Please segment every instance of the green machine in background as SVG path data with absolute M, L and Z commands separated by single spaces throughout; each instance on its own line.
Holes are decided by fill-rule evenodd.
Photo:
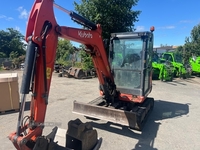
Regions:
M 181 55 L 171 52 L 165 52 L 167 53 L 163 53 L 162 58 L 164 60 L 171 62 L 172 66 L 173 64 L 174 70 L 174 77 L 186 78 L 189 77 L 189 73 L 186 68 L 183 64 Z
M 152 62 L 153 74 L 153 78 L 157 78 L 162 81 L 172 81 L 173 79 L 173 71 L 174 73 L 173 67 L 171 63 L 172 62 L 167 61 L 163 59 L 160 59 L 157 53 L 154 53 L 153 56 Z
M 194 56 L 190 58 L 189 61 L 192 69 L 192 73 L 199 74 L 200 76 L 200 56 L 196 56 L 198 57 Z

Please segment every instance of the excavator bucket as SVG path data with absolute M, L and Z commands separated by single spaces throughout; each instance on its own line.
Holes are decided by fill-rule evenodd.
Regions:
M 74 67 L 69 68 L 69 72 L 68 70 L 69 75 L 77 79 L 80 79 L 85 77 L 85 75 L 84 71 L 80 68 Z
M 153 108 L 154 104 L 154 99 L 152 98 L 147 98 L 144 103 L 140 104 L 136 104 L 131 110 L 127 110 L 122 108 L 115 109 L 117 108 L 111 106 L 109 107 L 103 104 L 105 104 L 104 98 L 100 97 L 96 99 L 86 104 L 87 103 L 83 103 L 75 101 L 74 102 L 73 109 L 73 113 L 77 113 L 78 114 L 83 115 L 87 118 L 96 119 L 106 120 L 105 121 L 111 122 L 122 125 L 127 126 L 133 129 L 139 130 L 141 131 L 146 120 L 148 116 Z
M 93 69 L 92 69 L 85 71 L 81 68 L 74 67 L 70 67 L 64 74 L 64 76 L 67 76 L 68 78 L 72 77 L 76 79 L 86 79 L 96 77 L 96 71 Z

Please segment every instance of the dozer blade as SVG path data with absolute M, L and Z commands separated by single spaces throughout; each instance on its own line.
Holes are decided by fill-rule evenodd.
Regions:
M 86 104 L 87 103 L 85 103 L 74 101 L 73 109 L 73 113 L 83 115 L 90 118 L 99 119 L 111 122 L 118 124 L 127 126 L 133 129 L 139 130 L 141 131 L 143 126 L 145 122 L 148 117 L 147 117 L 153 108 L 154 103 L 154 99 L 152 98 L 147 98 L 144 102 L 144 103 L 136 105 L 129 111 L 121 109 L 117 109 L 113 107 L 108 107 L 103 105 L 104 101 L 101 97 L 100 97 L 96 99 Z

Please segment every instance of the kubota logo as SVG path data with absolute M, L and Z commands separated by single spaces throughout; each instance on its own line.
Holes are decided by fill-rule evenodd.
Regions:
M 80 31 L 78 31 L 78 35 L 82 38 L 93 38 L 92 34 L 90 32 L 86 33 L 84 30 L 84 32 Z

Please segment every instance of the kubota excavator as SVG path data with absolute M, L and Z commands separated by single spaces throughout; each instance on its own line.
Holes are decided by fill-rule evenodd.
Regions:
M 148 115 L 152 109 L 154 104 L 154 99 L 147 97 L 152 89 L 152 63 L 153 39 L 153 34 L 154 28 L 151 28 L 151 31 L 141 32 L 112 33 L 109 45 L 109 57 L 107 57 L 105 47 L 106 45 L 101 36 L 102 30 L 100 25 L 94 23 L 71 11 L 69 11 L 54 3 L 53 0 L 35 0 L 29 18 L 25 39 L 28 43 L 25 61 L 25 65 L 21 87 L 21 103 L 16 132 L 11 133 L 9 137 L 16 149 L 20 150 L 63 149 L 99 149 L 99 140 L 91 140 L 97 138 L 97 133 L 88 124 L 84 125 L 81 121 L 69 122 L 69 128 L 67 134 L 66 147 L 60 146 L 53 141 L 57 130 L 56 126 L 48 136 L 42 136 L 44 125 L 45 116 L 48 100 L 49 92 L 56 53 L 58 37 L 78 42 L 84 45 L 91 56 L 96 70 L 99 81 L 100 97 L 86 104 L 81 102 L 74 101 L 73 112 L 78 113 L 87 117 L 101 119 L 130 127 L 136 129 L 141 130 Z M 56 21 L 53 10 L 54 6 L 64 11 L 71 16 L 72 19 L 88 29 L 79 29 L 63 26 L 59 26 Z M 24 117 L 24 111 L 26 96 L 30 91 L 32 96 L 31 100 L 30 115 Z M 74 143 L 74 139 L 78 141 L 73 144 L 77 147 L 72 147 L 70 141 Z M 81 135 L 77 137 L 74 136 Z

